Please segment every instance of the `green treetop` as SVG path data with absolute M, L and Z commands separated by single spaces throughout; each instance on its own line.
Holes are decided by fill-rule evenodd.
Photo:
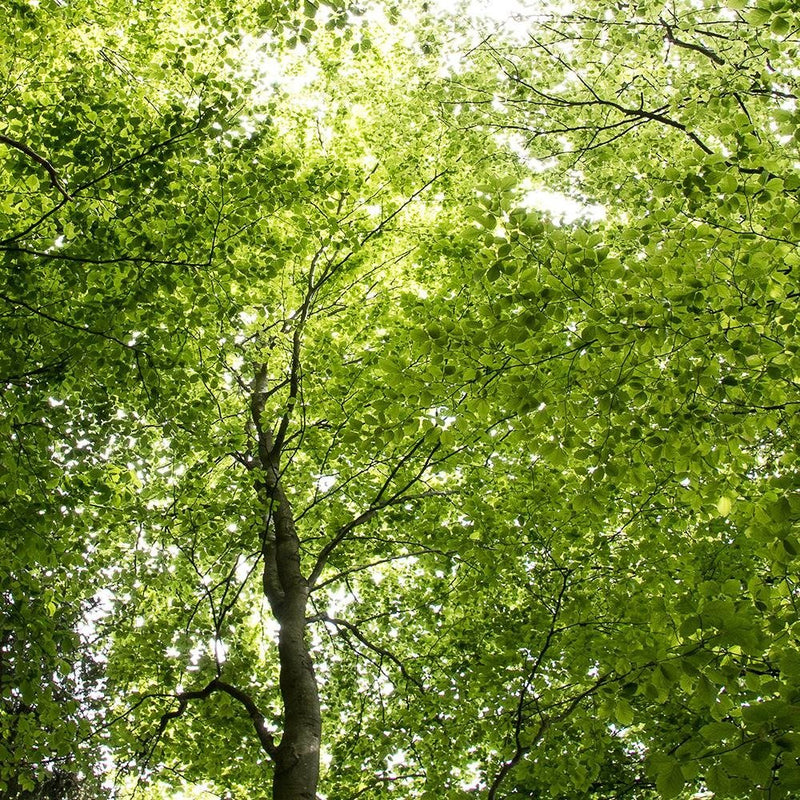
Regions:
M 0 60 L 6 111 L 0 129 L 2 468 L 0 798 L 127 796 L 507 798 L 791 798 L 799 785 L 797 561 L 798 253 L 797 16 L 790 6 L 595 4 L 522 16 L 506 29 L 414 4 L 350 9 L 329 6 L 58 3 L 11 3 Z

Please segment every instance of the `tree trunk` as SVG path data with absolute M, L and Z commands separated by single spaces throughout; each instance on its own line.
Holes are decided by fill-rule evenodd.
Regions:
M 265 487 L 273 508 L 272 523 L 264 541 L 264 589 L 279 626 L 280 687 L 283 705 L 283 730 L 275 761 L 273 784 L 273 800 L 315 800 L 319 771 L 319 758 L 321 735 L 321 717 L 318 692 L 312 661 L 305 638 L 308 584 L 300 569 L 300 551 L 291 504 L 277 479 L 273 485 Z
M 312 662 L 304 639 L 305 620 L 305 602 L 298 604 L 299 617 L 294 614 L 281 621 L 279 640 L 280 670 L 280 686 L 284 709 L 283 734 L 278 749 L 273 782 L 273 800 L 315 800 L 319 769 L 319 757 L 321 733 L 321 719 L 317 687 Z
M 306 642 L 306 609 L 309 593 L 308 581 L 302 573 L 300 559 L 300 542 L 296 529 L 292 507 L 281 482 L 280 455 L 289 419 L 288 412 L 282 417 L 277 438 L 273 441 L 271 430 L 263 426 L 261 420 L 267 396 L 267 363 L 257 366 L 251 401 L 251 413 L 258 439 L 258 464 L 264 477 L 256 483 L 257 494 L 266 514 L 262 533 L 263 590 L 279 627 L 280 688 L 283 708 L 283 723 L 280 743 L 274 753 L 273 800 L 316 800 L 321 736 L 321 716 L 318 691 L 311 657 Z M 290 397 L 296 399 L 299 370 L 299 328 L 293 339 L 292 379 Z

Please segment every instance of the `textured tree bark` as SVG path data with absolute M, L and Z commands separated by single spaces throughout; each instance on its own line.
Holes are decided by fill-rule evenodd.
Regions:
M 273 784 L 273 800 L 315 800 L 319 771 L 319 758 L 321 735 L 321 717 L 318 692 L 312 661 L 306 641 L 306 608 L 308 596 L 308 582 L 301 572 L 299 541 L 295 528 L 292 507 L 278 479 L 273 485 L 265 487 L 272 506 L 272 527 L 274 538 L 265 539 L 265 588 L 272 610 L 279 625 L 280 688 L 283 704 L 283 732 L 276 754 Z M 271 585 L 277 577 L 278 585 Z
M 321 716 L 318 690 L 311 658 L 306 641 L 306 611 L 310 584 L 301 571 L 300 548 L 292 507 L 282 484 L 280 465 L 281 450 L 289 419 L 289 411 L 282 417 L 275 440 L 270 429 L 262 425 L 262 416 L 268 395 L 266 363 L 257 366 L 251 399 L 251 413 L 258 444 L 257 464 L 263 476 L 256 482 L 257 495 L 265 513 L 261 544 L 263 561 L 263 590 L 279 627 L 280 690 L 283 708 L 282 733 L 279 745 L 272 754 L 274 765 L 272 800 L 316 800 L 321 736 Z M 299 330 L 294 335 L 290 393 L 291 399 L 297 396 L 299 376 Z
M 305 603 L 298 603 L 297 614 L 293 609 L 281 623 L 279 643 L 280 665 L 280 686 L 284 708 L 283 735 L 278 749 L 273 782 L 273 800 L 315 800 L 319 771 L 319 757 L 321 733 L 321 720 L 317 687 L 312 664 L 305 641 L 304 632 Z

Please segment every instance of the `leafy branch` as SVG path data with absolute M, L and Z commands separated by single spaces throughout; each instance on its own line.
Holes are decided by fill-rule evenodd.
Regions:
M 35 308 L 24 301 L 10 297 L 3 293 L 0 293 L 0 300 L 13 307 L 23 308 L 32 314 L 46 320 L 75 331 L 99 337 L 112 342 L 128 350 L 135 352 L 137 355 L 144 352 L 134 344 L 129 344 L 118 338 L 104 331 L 86 326 L 81 326 L 50 314 L 40 309 Z
M 43 167 L 47 172 L 53 187 L 68 201 L 73 199 L 64 186 L 55 168 L 50 161 L 38 153 L 25 143 L 12 138 L 4 134 L 0 134 L 0 142 L 18 150 Z
M 265 752 L 275 761 L 279 749 L 275 743 L 273 735 L 267 728 L 266 719 L 249 694 L 216 677 L 201 689 L 183 692 L 171 696 L 178 703 L 177 707 L 162 714 L 156 731 L 153 738 L 153 744 L 150 750 L 151 754 L 165 732 L 170 722 L 182 716 L 187 710 L 191 701 L 196 700 L 205 700 L 217 691 L 228 695 L 243 706 L 251 720 L 260 743 Z
M 333 625 L 338 629 L 347 631 L 366 647 L 378 655 L 394 663 L 405 680 L 415 685 L 420 691 L 424 691 L 424 686 L 419 680 L 410 674 L 401 660 L 391 652 L 371 642 L 360 629 L 357 625 L 340 618 L 331 617 L 323 612 L 307 619 L 307 622 L 325 622 Z
M 421 437 L 394 467 L 369 507 L 347 523 L 339 528 L 332 538 L 321 550 L 318 555 L 309 577 L 309 586 L 313 588 L 321 575 L 331 554 L 348 536 L 354 529 L 368 522 L 381 510 L 394 505 L 433 496 L 442 496 L 446 493 L 438 491 L 431 491 L 410 497 L 405 493 L 418 482 L 429 466 L 440 446 L 439 442 L 434 446 L 421 467 L 414 476 L 392 495 L 385 499 L 381 499 L 399 470 L 414 454 L 424 442 L 427 437 Z

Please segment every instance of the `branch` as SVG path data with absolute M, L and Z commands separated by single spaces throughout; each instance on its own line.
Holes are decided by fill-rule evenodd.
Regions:
M 449 492 L 431 491 L 412 496 L 408 496 L 400 493 L 382 502 L 375 504 L 341 527 L 330 541 L 323 547 L 318 555 L 315 565 L 310 574 L 308 580 L 309 590 L 317 588 L 316 584 L 325 566 L 330 555 L 355 528 L 368 522 L 380 511 L 391 506 L 406 502 L 410 502 L 427 497 L 436 496 L 447 496 Z M 329 583 L 331 581 L 325 581 L 322 585 Z M 408 488 L 407 485 L 401 492 Z
M 364 246 L 368 241 L 382 233 L 386 226 L 421 194 L 446 172 L 442 171 L 436 174 L 420 188 L 411 195 L 392 212 L 382 220 L 371 230 L 362 237 L 357 248 L 349 250 L 344 256 L 334 263 L 330 263 L 318 280 L 313 285 L 309 284 L 310 294 L 316 295 L 319 291 L 355 254 L 357 249 Z M 346 217 L 338 221 L 343 222 Z M 399 257 L 404 257 L 406 253 Z
M 704 55 L 710 59 L 715 63 L 719 65 L 724 66 L 726 62 L 716 53 L 710 49 L 702 45 L 681 40 L 674 36 L 672 27 L 661 19 L 662 25 L 666 31 L 668 41 L 676 46 L 695 51 Z
M 539 743 L 553 723 L 562 722 L 571 715 L 582 701 L 593 694 L 602 686 L 612 680 L 618 680 L 608 675 L 599 677 L 592 685 L 566 702 L 566 708 L 560 713 L 554 716 L 543 719 L 529 744 L 525 745 L 518 744 L 515 754 L 507 761 L 503 763 L 494 780 L 487 795 L 487 800 L 495 800 L 500 785 L 508 774 L 521 760 L 531 750 Z
M 278 463 L 286 438 L 291 416 L 298 401 L 301 388 L 301 355 L 303 331 L 313 304 L 320 290 L 344 265 L 354 254 L 356 250 L 351 250 L 336 263 L 328 266 L 318 280 L 315 280 L 316 267 L 325 250 L 324 244 L 314 254 L 309 269 L 305 296 L 296 316 L 296 321 L 293 332 L 289 382 L 289 393 L 286 410 L 282 416 L 274 440 L 274 463 Z M 386 226 L 421 194 L 445 173 L 443 171 L 436 174 L 403 202 L 360 240 L 359 247 L 363 247 L 370 239 L 380 234 Z
M 375 791 L 375 782 L 386 783 L 390 783 L 418 778 L 427 778 L 426 771 L 408 773 L 403 775 L 381 776 L 369 775 L 369 785 L 360 789 L 354 794 L 350 796 L 349 800 L 355 800 L 368 792 Z
M 261 745 L 265 752 L 269 754 L 271 758 L 276 759 L 277 751 L 273 736 L 266 728 L 266 719 L 249 695 L 233 686 L 217 679 L 215 682 L 218 689 L 222 691 L 243 705 L 252 721 Z
M 338 628 L 343 628 L 350 632 L 355 638 L 368 648 L 382 657 L 386 658 L 396 665 L 402 675 L 407 681 L 413 683 L 420 691 L 425 692 L 423 684 L 418 680 L 409 674 L 401 660 L 392 653 L 370 642 L 359 629 L 356 625 L 340 618 L 334 618 L 330 617 L 326 614 L 319 614 L 306 621 L 311 622 L 320 621 L 330 623 L 334 625 Z
M 304 328 L 317 292 L 323 281 L 321 280 L 315 284 L 315 274 L 317 264 L 325 249 L 323 244 L 315 253 L 311 260 L 308 273 L 306 292 L 301 306 L 297 314 L 297 318 L 292 337 L 292 345 L 287 406 L 279 424 L 275 437 L 273 450 L 275 464 L 278 464 L 286 439 L 291 416 L 298 399 L 301 388 L 301 353 Z
M 123 170 L 128 166 L 152 154 L 161 148 L 166 147 L 198 131 L 211 117 L 212 109 L 204 109 L 199 115 L 194 123 L 187 128 L 162 140 L 156 142 L 108 169 L 99 175 L 81 184 L 75 191 L 82 191 L 100 182 L 111 175 Z
M 49 251 L 41 251 L 30 248 L 8 244 L 0 241 L 0 249 L 9 252 L 21 253 L 43 258 L 67 261 L 85 264 L 106 265 L 125 263 L 152 265 L 160 265 L 197 268 L 210 266 L 210 261 L 199 262 L 131 256 L 124 255 L 111 258 L 101 259 L 67 253 L 57 250 Z
M 331 541 L 323 547 L 318 555 L 315 565 L 310 574 L 308 580 L 309 590 L 313 589 L 325 566 L 330 555 L 335 549 L 347 536 L 353 529 L 369 521 L 379 510 L 386 506 L 382 505 L 378 507 L 371 507 L 343 526 L 339 530 Z
M 674 128 L 682 132 L 700 148 L 704 152 L 710 156 L 714 151 L 710 148 L 693 132 L 688 129 L 685 124 L 679 122 L 665 115 L 659 111 L 647 111 L 642 108 L 635 109 L 627 108 L 613 101 L 602 99 L 598 103 L 615 109 L 627 116 L 655 121 L 667 126 Z
M 281 419 L 274 441 L 273 451 L 276 464 L 280 457 L 286 437 L 292 413 L 297 402 L 300 385 L 301 359 L 302 336 L 305 319 L 301 319 L 294 330 L 292 340 L 292 350 L 289 381 L 289 394 L 287 400 L 286 410 Z
M 372 504 L 372 506 L 376 506 L 401 468 L 411 459 L 414 454 L 422 445 L 425 441 L 427 434 L 423 434 L 411 447 L 407 453 L 397 462 L 390 472 Z M 425 467 L 439 447 L 438 443 L 426 460 Z M 398 497 L 399 493 L 395 493 L 392 497 Z M 403 488 L 408 488 L 413 481 Z
M 277 757 L 278 750 L 273 737 L 266 727 L 266 720 L 250 696 L 241 690 L 216 678 L 202 689 L 179 693 L 173 696 L 178 702 L 178 708 L 162 714 L 155 736 L 156 743 L 165 731 L 170 721 L 184 715 L 190 701 L 205 699 L 217 691 L 227 694 L 244 706 L 252 721 L 261 746 L 274 761 Z
M 25 372 L 0 377 L 0 383 L 14 383 L 20 386 L 24 386 L 26 381 L 37 375 L 46 375 L 50 373 L 57 375 L 64 372 L 70 358 L 67 354 L 69 350 L 65 350 L 60 358 L 51 362 Z
M 500 65 L 507 77 L 514 82 L 528 89 L 533 95 L 546 101 L 543 105 L 551 105 L 558 108 L 574 108 L 598 106 L 612 108 L 627 117 L 637 119 L 655 121 L 678 130 L 682 132 L 707 154 L 712 154 L 713 150 L 706 145 L 698 136 L 683 124 L 662 113 L 665 107 L 652 111 L 647 111 L 641 106 L 637 108 L 629 108 L 614 101 L 603 98 L 589 85 L 585 79 L 560 57 L 551 52 L 544 44 L 535 39 L 535 43 L 541 47 L 566 69 L 572 73 L 583 87 L 589 92 L 591 99 L 579 100 L 571 100 L 555 95 L 551 95 L 541 91 L 515 73 L 511 73 L 504 67 Z
M 18 150 L 45 168 L 48 173 L 52 186 L 57 189 L 62 196 L 67 200 L 72 200 L 73 198 L 67 191 L 60 180 L 57 172 L 52 163 L 39 154 L 27 145 L 3 134 L 0 134 L 0 142 Z
M 194 132 L 200 128 L 209 117 L 210 109 L 199 116 L 197 122 L 188 129 L 180 132 L 166 139 L 149 146 L 135 155 L 110 168 L 96 177 L 89 180 L 73 189 L 73 196 L 100 182 L 107 177 L 125 168 L 131 164 L 151 154 L 162 147 L 167 146 Z M 7 244 L 22 238 L 38 227 L 47 219 L 62 208 L 67 198 L 64 199 L 34 222 L 30 224 L 24 229 L 2 240 L 0 244 Z
M 525 698 L 533 680 L 536 676 L 556 633 L 556 624 L 565 598 L 571 570 L 562 570 L 561 575 L 561 583 L 551 615 L 550 625 L 543 644 L 527 677 L 524 682 L 519 694 L 515 717 L 514 729 L 515 751 L 512 757 L 504 763 L 496 775 L 489 790 L 488 800 L 493 800 L 500 785 L 510 771 L 542 736 L 551 723 L 551 719 L 543 719 L 532 743 L 528 745 L 523 745 L 521 738 L 524 716 Z
M 405 492 L 419 480 L 440 445 L 437 443 L 427 457 L 422 467 L 412 479 L 385 501 L 380 501 L 389 485 L 403 465 L 407 463 L 425 441 L 427 434 L 423 434 L 395 465 L 390 472 L 386 480 L 366 511 L 340 528 L 331 541 L 321 549 L 308 581 L 309 590 L 313 587 L 323 570 L 328 558 L 333 551 L 347 536 L 354 528 L 369 521 L 378 511 L 388 506 L 416 498 L 405 497 Z M 425 493 L 416 497 L 425 496 L 430 493 Z M 440 494 L 433 492 L 429 494 Z
M 82 333 L 98 336 L 129 350 L 133 351 L 138 354 L 144 352 L 138 347 L 127 343 L 108 333 L 95 329 L 74 324 L 62 319 L 55 317 L 20 300 L 11 298 L 0 292 L 0 299 L 10 305 L 23 308 L 35 315 L 54 323 Z
M 436 174 L 419 189 L 406 199 L 397 209 L 382 220 L 379 224 L 363 237 L 360 243 L 362 246 L 370 239 L 380 234 L 387 224 L 410 204 L 423 192 L 429 187 L 445 173 L 445 170 Z
M 425 555 L 433 554 L 451 558 L 456 554 L 454 550 L 449 552 L 431 548 L 424 547 L 423 549 L 394 555 L 356 566 L 343 570 L 330 578 L 314 585 L 313 589 L 318 590 L 329 585 L 345 579 L 347 576 L 370 569 L 378 565 L 408 558 L 414 558 Z

